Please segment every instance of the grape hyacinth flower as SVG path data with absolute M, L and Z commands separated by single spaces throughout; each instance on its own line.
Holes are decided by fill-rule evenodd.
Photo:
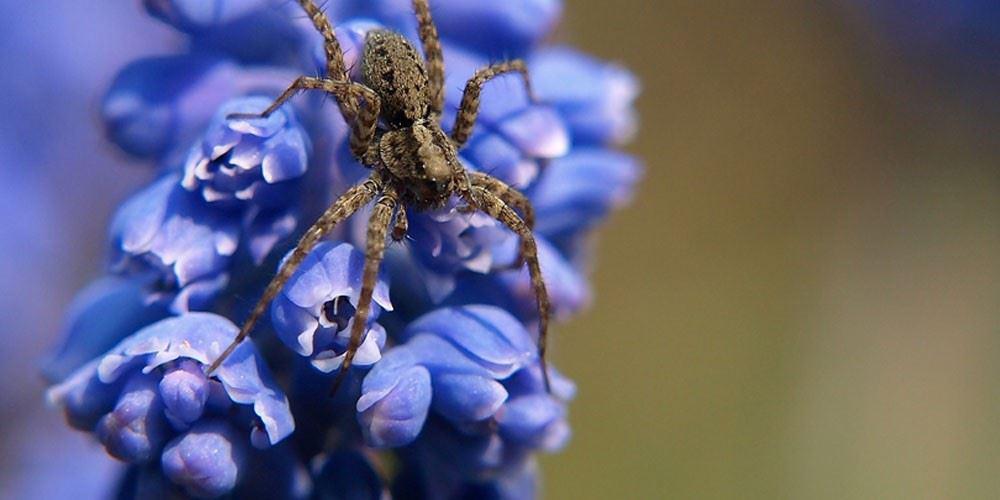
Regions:
M 216 358 L 238 329 L 229 320 L 210 313 L 189 313 L 160 321 L 139 331 L 49 390 L 49 400 L 63 408 L 68 422 L 75 428 L 94 433 L 110 455 L 125 462 L 139 466 L 160 463 L 166 476 L 195 496 L 215 496 L 233 489 L 239 468 L 250 451 L 249 446 L 265 449 L 287 437 L 295 427 L 286 398 L 271 376 L 261 356 L 250 342 L 241 344 L 230 358 L 210 378 L 205 375 L 204 367 Z
M 108 90 L 101 111 L 110 141 L 157 169 L 149 184 L 123 203 L 111 223 L 109 274 L 82 292 L 69 313 L 64 341 L 45 367 L 52 401 L 63 408 L 70 426 L 93 435 L 109 454 L 128 465 L 115 491 L 120 498 L 232 495 L 241 498 L 531 498 L 539 494 L 538 454 L 559 451 L 569 440 L 568 406 L 576 387 L 550 366 L 547 391 L 536 345 L 538 316 L 528 272 L 518 265 L 518 237 L 489 217 L 469 212 L 457 199 L 432 212 L 409 211 L 407 239 L 389 244 L 362 343 L 342 389 L 332 399 L 327 393 L 344 357 L 361 290 L 366 213 L 360 212 L 313 249 L 277 296 L 253 338 L 210 375 L 205 369 L 229 342 L 294 242 L 329 204 L 367 172 L 348 151 L 349 131 L 335 105 L 316 95 L 298 97 L 266 118 L 242 117 L 265 109 L 295 76 L 325 71 L 323 40 L 293 2 L 262 0 L 146 0 L 148 12 L 190 40 L 186 53 L 143 59 L 126 67 Z M 539 257 L 557 322 L 570 317 L 591 302 L 589 246 L 594 230 L 611 212 L 627 203 L 641 174 L 638 160 L 617 149 L 635 133 L 637 82 L 628 71 L 567 48 L 544 46 L 563 10 L 559 0 L 481 1 L 430 0 L 443 44 L 446 71 L 444 128 L 452 127 L 464 83 L 476 70 L 503 56 L 526 59 L 539 99 L 532 101 L 515 74 L 496 78 L 482 89 L 479 121 L 460 157 L 467 169 L 495 176 L 526 194 L 535 210 Z M 332 0 L 324 4 L 355 80 L 366 32 L 387 27 L 416 40 L 416 23 L 408 0 Z
M 354 309 L 360 295 L 364 255 L 347 243 L 336 245 L 324 243 L 317 246 L 293 276 L 290 283 L 275 300 L 271 310 L 274 328 L 280 339 L 290 348 L 299 354 L 310 358 L 313 366 L 327 374 L 340 366 L 347 346 Z M 376 321 L 382 309 L 392 310 L 386 282 L 380 279 L 374 291 L 374 305 L 371 317 L 372 322 L 358 351 L 354 364 L 359 367 L 369 366 L 380 360 L 380 350 L 385 342 L 386 332 Z

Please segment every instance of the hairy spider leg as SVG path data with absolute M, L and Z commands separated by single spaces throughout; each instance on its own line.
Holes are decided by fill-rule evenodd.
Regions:
M 348 373 L 365 331 L 370 313 L 374 289 L 376 285 L 380 266 L 384 256 L 387 236 L 393 213 L 398 203 L 398 196 L 393 187 L 389 185 L 374 205 L 368 224 L 362 286 L 351 329 L 349 342 L 339 371 L 330 390 L 331 395 L 335 394 Z
M 354 155 L 368 166 L 373 160 L 368 153 L 375 153 L 374 141 L 382 102 L 374 91 L 356 82 L 342 82 L 312 77 L 300 76 L 287 88 L 279 96 L 267 109 L 260 113 L 236 113 L 228 115 L 227 119 L 265 118 L 269 116 L 301 90 L 322 90 L 335 97 L 338 103 L 360 98 L 367 104 L 357 113 L 355 105 L 348 111 L 343 110 L 345 120 L 351 125 L 350 148 Z
M 321 34 L 324 40 L 324 45 L 327 67 L 327 77 L 336 81 L 347 81 L 348 79 L 342 50 L 327 16 L 312 0 L 298 0 L 298 2 L 309 17 L 317 31 Z
M 437 30 L 431 15 L 428 0 L 413 0 L 412 4 L 416 15 L 419 27 L 419 35 L 425 56 L 426 67 L 429 81 L 428 96 L 430 103 L 430 109 L 439 117 L 443 111 L 445 96 L 445 69 L 442 48 Z
M 535 292 L 539 314 L 539 323 L 538 352 L 546 391 L 551 392 L 546 358 L 547 335 L 550 304 L 546 287 L 541 273 L 537 249 L 537 245 L 531 230 L 512 208 L 507 205 L 497 196 L 484 187 L 473 185 L 470 190 L 461 194 L 468 204 L 486 213 L 506 226 L 520 237 L 522 254 L 527 264 L 531 282 Z
M 535 220 L 534 209 L 527 197 L 519 191 L 500 180 L 487 174 L 479 172 L 469 172 L 469 177 L 472 185 L 484 188 L 509 206 L 521 212 L 521 217 L 530 230 L 534 230 Z M 522 244 L 515 261 L 507 269 L 518 269 L 524 265 L 525 261 Z
M 480 96 L 482 88 L 486 82 L 496 77 L 507 73 L 518 72 L 522 77 L 530 102 L 534 103 L 538 102 L 531 85 L 527 66 L 523 60 L 517 59 L 499 63 L 477 70 L 466 84 L 451 135 L 453 141 L 458 149 L 462 148 L 471 135 L 477 119 L 480 102 Z
M 514 188 L 502 181 L 485 173 L 479 172 L 469 172 L 469 177 L 472 185 L 482 187 L 501 199 L 504 203 L 521 212 L 521 216 L 527 226 L 533 230 L 535 223 L 535 216 L 533 207 L 527 197 L 518 190 Z
M 397 207 L 392 234 L 392 239 L 397 242 L 403 241 L 408 232 L 408 225 L 407 210 L 404 204 L 400 203 Z
M 382 190 L 382 182 L 374 173 L 371 177 L 349 189 L 306 231 L 291 254 L 281 265 L 278 271 L 270 282 L 249 316 L 243 324 L 238 334 L 232 342 L 210 366 L 206 374 L 212 374 L 250 333 L 271 302 L 281 290 L 316 244 L 338 224 L 375 198 Z

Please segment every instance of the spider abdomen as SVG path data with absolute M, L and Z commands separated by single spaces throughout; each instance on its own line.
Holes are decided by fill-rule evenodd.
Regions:
M 428 115 L 428 77 L 422 57 L 406 38 L 399 34 L 388 30 L 374 30 L 369 32 L 366 37 L 362 62 L 362 69 L 364 84 L 376 92 L 381 100 L 383 117 L 392 125 L 397 126 L 408 125 Z

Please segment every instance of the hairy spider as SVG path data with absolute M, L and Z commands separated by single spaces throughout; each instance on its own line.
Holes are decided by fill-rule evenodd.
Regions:
M 455 194 L 471 209 L 486 212 L 520 237 L 520 262 L 527 264 L 540 315 L 538 347 L 546 388 L 549 383 L 544 357 L 550 304 L 537 257 L 537 247 L 532 232 L 534 214 L 530 202 L 522 193 L 487 174 L 467 171 L 458 160 L 457 152 L 466 143 L 476 123 L 481 89 L 488 80 L 512 71 L 521 74 L 530 99 L 534 101 L 526 66 L 522 60 L 506 61 L 478 70 L 467 83 L 450 137 L 441 129 L 440 120 L 444 104 L 444 62 L 439 37 L 426 0 L 413 0 L 424 57 L 400 34 L 387 30 L 373 30 L 366 35 L 361 63 L 364 84 L 349 80 L 340 46 L 326 15 L 310 0 L 298 1 L 324 39 L 327 69 L 325 78 L 299 77 L 261 114 L 237 115 L 242 118 L 267 117 L 300 90 L 322 90 L 335 97 L 345 119 L 351 127 L 349 148 L 361 163 L 373 170 L 369 178 L 347 190 L 306 232 L 275 275 L 233 341 L 208 370 L 212 373 L 248 335 L 268 306 L 316 244 L 340 222 L 370 202 L 376 200 L 368 224 L 362 287 L 343 363 L 331 390 L 335 392 L 350 368 L 366 327 L 378 272 L 384 254 L 390 223 L 394 240 L 401 240 L 407 232 L 406 207 L 423 210 L 441 207 Z

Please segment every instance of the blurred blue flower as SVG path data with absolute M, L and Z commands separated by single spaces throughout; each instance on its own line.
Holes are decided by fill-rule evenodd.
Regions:
M 635 76 L 622 67 L 597 60 L 590 56 L 566 47 L 543 48 L 529 58 L 529 64 L 538 97 L 544 102 L 554 105 L 571 131 L 574 145 L 609 144 L 621 144 L 631 139 L 637 129 L 637 116 L 633 105 L 640 89 L 638 81 Z
M 489 274 L 464 273 L 458 278 L 455 294 L 443 304 L 453 304 L 459 301 L 494 305 L 505 309 L 526 323 L 533 324 L 539 319 L 535 295 L 528 271 L 522 267 L 517 269 L 506 268 Z M 556 320 L 569 318 L 590 304 L 591 297 L 590 286 L 580 267 L 542 237 L 537 237 L 539 262 L 545 280 L 552 308 L 552 315 Z M 492 248 L 492 254 L 501 262 L 514 262 L 518 252 L 517 240 L 509 239 Z
M 468 2 L 464 0 L 438 0 L 432 4 L 432 12 L 442 40 L 473 49 L 489 58 L 514 58 L 524 55 L 554 29 L 562 13 L 562 3 L 557 0 L 529 0 Z M 412 11 L 410 0 L 342 0 L 329 7 L 341 19 L 353 17 L 369 17 L 379 20 L 388 26 L 415 38 L 416 23 Z
M 68 309 L 59 348 L 45 363 L 43 371 L 48 380 L 57 383 L 94 358 L 105 352 L 136 331 L 170 315 L 163 303 L 145 301 L 146 291 L 151 284 L 149 278 L 108 276 L 95 281 L 78 293 Z
M 535 230 L 569 255 L 573 254 L 571 246 L 577 236 L 586 234 L 609 215 L 612 210 L 620 208 L 630 202 L 643 170 L 634 157 L 614 150 L 580 147 L 563 157 L 553 160 L 544 173 L 532 187 L 530 194 L 536 215 L 537 222 Z
M 160 321 L 137 332 L 48 391 L 49 400 L 63 408 L 69 422 L 79 429 L 94 432 L 110 455 L 128 463 L 145 464 L 161 460 L 165 475 L 194 495 L 217 495 L 233 489 L 247 441 L 257 448 L 266 448 L 290 435 L 295 426 L 286 398 L 272 379 L 263 359 L 251 343 L 242 343 L 209 379 L 203 371 L 237 332 L 237 327 L 223 317 L 207 313 L 191 313 Z
M 162 156 L 191 135 L 191 131 L 185 128 L 202 126 L 215 113 L 215 107 L 232 93 L 237 70 L 233 64 L 213 55 L 196 53 L 145 58 L 131 63 L 119 72 L 103 100 L 101 111 L 108 138 L 124 151 L 141 158 Z
M 271 0 L 144 0 L 143 2 L 150 15 L 180 30 L 187 32 L 196 32 L 210 29 L 218 25 L 227 23 L 277 4 Z

